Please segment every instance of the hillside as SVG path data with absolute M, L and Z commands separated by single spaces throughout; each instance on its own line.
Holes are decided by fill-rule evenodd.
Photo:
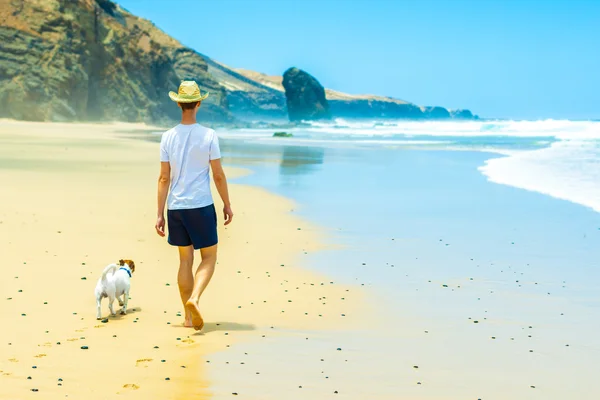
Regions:
M 0 0 L 0 118 L 49 121 L 122 121 L 167 124 L 177 120 L 180 112 L 167 96 L 168 90 L 175 90 L 181 80 L 196 79 L 202 90 L 212 93 L 200 109 L 199 120 L 215 123 L 231 123 L 237 119 L 256 120 L 287 120 L 286 100 L 281 78 L 243 69 L 233 69 L 180 43 L 147 20 L 137 17 L 110 0 Z M 326 97 L 334 117 L 359 118 L 473 118 L 468 110 L 449 111 L 440 107 L 420 107 L 406 101 L 375 95 L 351 95 L 326 88 Z
M 195 79 L 203 89 L 212 93 L 202 110 L 201 119 L 211 121 L 230 121 L 232 117 L 228 110 L 225 90 L 208 71 L 208 66 L 203 57 L 195 51 L 184 46 L 157 28 L 150 22 L 135 16 L 108 0 L 0 0 L 0 117 L 30 120 L 105 120 L 157 122 L 170 121 L 178 116 L 178 110 L 166 95 L 169 90 L 175 90 L 182 79 Z
M 345 93 L 331 89 L 326 89 L 326 96 L 328 100 L 342 100 L 346 101 L 359 100 L 367 100 L 388 102 L 398 104 L 409 104 L 406 101 L 383 96 L 371 95 L 354 95 Z M 258 72 L 239 68 L 234 70 L 246 77 L 283 93 L 284 89 L 282 84 L 283 78 L 282 76 L 271 76 Z
M 433 119 L 470 119 L 474 117 L 469 110 L 448 110 L 442 107 L 422 107 L 403 100 L 383 96 L 364 94 L 366 95 L 353 95 L 326 88 L 325 93 L 334 117 L 353 118 L 367 118 L 371 119 L 390 118 Z M 244 69 L 235 69 L 234 71 L 255 82 L 259 83 L 264 87 L 280 92 L 285 104 L 285 92 L 282 84 L 283 76 L 271 76 L 261 73 Z

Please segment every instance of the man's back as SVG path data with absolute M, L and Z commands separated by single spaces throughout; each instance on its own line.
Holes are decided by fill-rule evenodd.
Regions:
M 213 130 L 202 126 L 196 123 L 188 125 L 180 124 L 171 129 L 163 134 L 161 142 L 161 162 L 169 162 L 171 169 L 170 190 L 167 201 L 169 210 L 201 208 L 213 204 L 210 186 L 209 170 L 211 161 L 221 157 L 218 142 L 218 138 Z
M 208 93 L 202 94 L 196 82 L 192 81 L 182 81 L 177 92 L 169 91 L 169 97 L 182 109 L 181 123 L 163 134 L 160 149 L 160 172 L 158 183 L 156 233 L 162 237 L 166 235 L 165 222 L 168 222 L 168 244 L 178 247 L 179 259 L 179 270 L 177 279 L 181 300 L 186 312 L 184 326 L 200 330 L 205 325 L 199 307 L 199 301 L 215 270 L 218 243 L 217 216 L 211 193 L 209 171 L 212 171 L 214 183 L 223 203 L 224 226 L 232 221 L 233 214 L 229 197 L 226 177 L 221 164 L 218 139 L 214 131 L 196 123 L 196 115 L 202 101 L 208 97 Z M 195 274 L 192 270 L 195 250 L 199 250 L 202 260 Z M 165 206 L 168 199 L 167 221 L 165 221 Z

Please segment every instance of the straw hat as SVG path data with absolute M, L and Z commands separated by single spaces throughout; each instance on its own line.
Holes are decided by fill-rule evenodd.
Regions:
M 208 91 L 203 95 L 202 95 L 198 86 L 195 81 L 182 81 L 180 85 L 177 93 L 170 91 L 169 95 L 172 100 L 179 103 L 190 103 L 205 100 L 209 95 Z

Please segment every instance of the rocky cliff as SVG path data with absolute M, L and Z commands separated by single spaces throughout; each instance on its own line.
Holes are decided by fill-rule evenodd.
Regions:
M 44 121 L 100 121 L 111 120 L 168 124 L 178 119 L 180 109 L 167 97 L 168 90 L 175 90 L 181 80 L 196 79 L 202 90 L 212 92 L 200 109 L 199 119 L 211 122 L 231 122 L 236 118 L 250 120 L 285 120 L 289 115 L 281 76 L 270 76 L 247 70 L 236 70 L 184 46 L 148 21 L 133 15 L 110 0 L 0 0 L 0 117 Z M 452 111 L 437 107 L 420 107 L 402 100 L 372 95 L 350 95 L 325 88 L 325 95 L 333 117 L 356 118 L 437 118 L 468 119 L 475 118 L 468 109 Z
M 332 118 L 398 119 L 472 119 L 477 118 L 468 110 L 451 110 L 441 107 L 421 107 L 404 100 L 384 96 L 372 95 L 353 95 L 329 89 L 324 89 Z M 285 102 L 285 93 L 282 76 L 272 76 L 244 69 L 234 69 L 236 73 L 243 76 L 260 85 L 256 90 L 268 90 L 270 98 L 276 99 L 277 103 Z M 245 116 L 249 116 L 254 119 L 263 118 L 281 118 L 283 112 L 278 108 L 271 108 L 246 105 L 245 110 Z M 262 93 L 258 92 L 254 95 L 258 98 L 265 98 Z M 228 96 L 232 93 L 228 90 Z
M 0 117 L 34 120 L 111 120 L 159 123 L 173 120 L 179 116 L 179 109 L 167 96 L 168 90 L 175 90 L 182 79 L 195 79 L 203 90 L 211 91 L 211 96 L 201 108 L 200 119 L 212 121 L 226 121 L 232 119 L 227 106 L 226 91 L 208 71 L 208 66 L 203 57 L 193 50 L 185 47 L 158 29 L 151 22 L 136 17 L 109 0 L 0 0 Z
M 204 56 L 208 66 L 208 71 L 220 84 L 224 89 L 226 94 L 230 112 L 237 118 L 248 120 L 287 120 L 287 111 L 286 100 L 280 78 L 279 87 L 274 88 L 270 85 L 265 85 L 262 81 L 254 78 L 262 74 L 248 72 L 243 74 L 240 70 L 235 70 L 206 56 Z
M 330 119 L 331 115 L 328 102 L 325 95 L 325 90 L 321 84 L 310 74 L 297 68 L 291 68 L 286 70 L 283 76 L 283 85 L 285 92 L 287 106 L 289 119 L 291 121 Z

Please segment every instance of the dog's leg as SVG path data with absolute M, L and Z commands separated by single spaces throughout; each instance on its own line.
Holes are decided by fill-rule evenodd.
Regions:
M 100 320 L 101 318 L 101 296 L 97 296 L 96 298 L 97 310 L 97 319 Z
M 115 316 L 116 314 L 113 307 L 113 303 L 115 299 L 114 296 L 109 296 L 109 309 L 111 313 L 111 316 Z
M 117 297 L 117 299 L 120 307 L 121 305 L 121 308 L 124 304 L 125 294 L 123 294 L 123 298 L 122 300 L 120 296 Z
M 129 295 L 129 291 L 127 289 L 123 295 L 123 307 L 121 313 L 122 315 L 126 315 L 127 311 L 127 307 Z

